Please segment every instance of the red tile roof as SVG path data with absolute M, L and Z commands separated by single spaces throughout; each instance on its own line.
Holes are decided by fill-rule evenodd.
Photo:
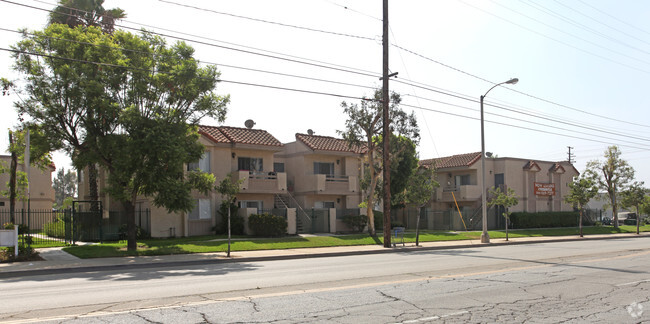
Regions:
M 213 126 L 199 126 L 199 133 L 207 137 L 216 143 L 222 143 L 245 144 L 271 146 L 276 146 L 280 147 L 284 145 L 269 133 L 266 130 L 221 126 L 217 127 Z
M 360 154 L 365 153 L 365 148 L 355 145 L 350 146 L 345 140 L 332 137 L 311 135 L 296 133 L 296 139 L 302 142 L 308 147 L 313 150 L 344 152 Z
M 436 169 L 466 166 L 470 166 L 479 160 L 481 156 L 481 152 L 477 152 L 473 153 L 460 154 L 451 156 L 432 159 L 421 160 L 420 163 L 422 165 L 433 165 Z

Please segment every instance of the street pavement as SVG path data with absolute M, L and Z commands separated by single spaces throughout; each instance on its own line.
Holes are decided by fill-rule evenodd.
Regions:
M 149 256 L 80 259 L 63 251 L 61 247 L 36 249 L 44 260 L 36 261 L 5 263 L 0 263 L 0 278 L 28 276 L 62 273 L 97 271 L 120 269 L 148 268 L 172 266 L 211 264 L 216 263 L 261 261 L 270 260 L 286 260 L 293 259 L 372 254 L 400 252 L 406 253 L 427 250 L 436 250 L 499 246 L 521 244 L 530 244 L 546 242 L 557 242 L 599 240 L 606 240 L 628 238 L 650 238 L 650 233 L 632 234 L 623 234 L 589 235 L 582 238 L 576 235 L 569 236 L 510 238 L 509 242 L 504 239 L 491 239 L 491 243 L 484 244 L 477 240 L 422 242 L 416 247 L 414 243 L 400 244 L 388 249 L 378 245 L 350 246 L 252 251 L 239 251 L 231 252 L 231 258 L 226 257 L 226 252 Z

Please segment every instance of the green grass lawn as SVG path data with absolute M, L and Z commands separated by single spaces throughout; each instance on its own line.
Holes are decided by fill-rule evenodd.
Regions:
M 227 248 L 227 242 L 223 236 L 203 236 L 197 237 L 166 239 L 151 239 L 138 241 L 138 252 L 126 252 L 126 241 L 91 245 L 67 247 L 63 250 L 80 258 L 93 258 L 131 256 L 161 255 L 214 252 L 225 252 Z M 364 245 L 383 245 L 383 237 L 372 238 L 366 234 L 355 234 L 353 235 L 302 237 L 293 236 L 269 239 L 246 237 L 237 237 L 232 240 L 231 251 L 242 251 L 322 247 Z M 420 234 L 420 242 L 426 242 L 460 240 L 479 240 L 481 232 L 476 231 L 468 232 L 435 232 L 425 231 Z M 526 237 L 578 235 L 578 228 L 559 228 L 555 229 L 539 229 L 513 230 L 509 231 L 509 238 Z M 636 226 L 622 226 L 617 230 L 610 226 L 583 228 L 583 235 L 623 233 L 632 233 L 636 231 Z M 505 231 L 489 231 L 490 238 L 505 238 Z M 415 233 L 407 232 L 404 236 L 405 242 L 415 242 Z M 650 231 L 650 225 L 641 226 L 641 231 Z

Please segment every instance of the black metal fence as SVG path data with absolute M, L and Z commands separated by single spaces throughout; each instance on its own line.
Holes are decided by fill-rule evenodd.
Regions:
M 21 238 L 28 237 L 27 241 L 32 245 L 40 246 L 70 244 L 78 242 L 98 242 L 118 240 L 125 238 L 127 219 L 124 212 L 110 211 L 107 218 L 100 212 L 82 211 L 69 209 L 63 210 L 16 210 L 13 214 L 7 209 L 1 209 L 0 214 L 0 223 L 3 227 L 9 223 L 18 225 Z M 151 231 L 150 210 L 135 210 L 135 222 L 139 229 L 140 237 L 147 237 Z

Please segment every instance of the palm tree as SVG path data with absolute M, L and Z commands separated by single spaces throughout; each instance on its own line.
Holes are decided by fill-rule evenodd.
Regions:
M 83 26 L 87 27 L 92 26 L 100 27 L 104 33 L 111 33 L 114 31 L 115 21 L 126 17 L 125 11 L 119 8 L 107 9 L 102 8 L 104 0 L 60 0 L 58 5 L 50 15 L 48 24 L 56 23 L 65 24 L 71 27 Z

